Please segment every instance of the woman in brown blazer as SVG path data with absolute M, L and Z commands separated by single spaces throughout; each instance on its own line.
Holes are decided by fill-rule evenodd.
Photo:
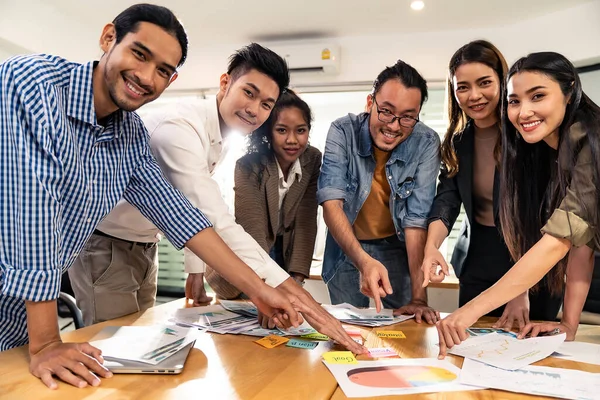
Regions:
M 308 144 L 312 115 L 309 106 L 292 91 L 288 90 L 280 96 L 268 120 L 256 131 L 250 135 L 247 154 L 238 160 L 235 170 L 235 212 L 236 220 L 282 268 L 287 271 L 301 286 L 309 274 L 317 230 L 317 210 L 316 191 L 322 156 L 320 151 Z M 228 283 L 214 271 L 207 269 L 206 280 L 220 298 L 234 298 L 242 294 L 239 290 Z

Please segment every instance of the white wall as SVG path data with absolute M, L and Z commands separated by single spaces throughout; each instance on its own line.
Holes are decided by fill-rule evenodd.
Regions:
M 582 85 L 584 91 L 596 104 L 600 105 L 600 70 L 592 71 L 580 74 Z
M 0 39 L 17 47 L 28 49 L 32 52 L 54 54 L 63 56 L 77 62 L 87 61 L 91 58 L 98 57 L 102 54 L 98 44 L 103 26 L 90 26 L 86 23 L 85 18 L 74 19 L 63 14 L 53 7 L 51 2 L 26 0 L 0 0 Z M 90 49 L 81 53 L 80 48 Z
M 575 62 L 600 57 L 600 0 L 569 9 L 501 28 L 439 32 L 414 35 L 363 36 L 320 39 L 319 42 L 328 41 L 341 44 L 341 73 L 337 76 L 301 78 L 296 77 L 293 83 L 300 84 L 307 82 L 357 82 L 372 81 L 385 66 L 392 64 L 399 58 L 411 64 L 420 71 L 428 81 L 444 81 L 448 61 L 455 50 L 469 41 L 483 38 L 491 41 L 502 51 L 510 64 L 520 57 L 534 51 L 550 50 L 559 52 Z M 202 66 L 192 72 L 187 65 L 172 89 L 204 88 L 216 86 L 217 78 L 224 70 L 227 58 L 235 49 L 241 47 L 244 43 L 212 48 L 204 48 L 187 62 L 191 65 Z
M 470 40 L 485 38 L 497 45 L 510 63 L 529 52 L 544 50 L 553 50 L 562 53 L 575 62 L 600 58 L 600 0 L 595 0 L 566 10 L 506 26 L 475 30 L 469 29 L 465 20 L 465 30 L 434 32 L 410 35 L 362 36 L 350 36 L 318 40 L 335 42 L 341 45 L 342 70 L 338 76 L 324 77 L 295 78 L 296 84 L 326 82 L 371 82 L 384 66 L 394 63 L 400 57 L 414 66 L 430 81 L 440 81 L 444 79 L 448 60 L 456 49 Z M 53 7 L 51 2 L 0 0 L 0 38 L 32 51 L 59 54 L 75 61 L 84 61 L 101 56 L 97 42 L 103 26 L 90 26 L 84 18 L 76 19 L 66 16 Z M 193 51 L 180 77 L 172 86 L 172 90 L 188 90 L 216 87 L 218 77 L 225 69 L 227 58 L 232 52 L 247 43 L 232 43 L 227 45 L 200 48 Z M 194 37 L 190 37 L 190 44 L 194 47 Z

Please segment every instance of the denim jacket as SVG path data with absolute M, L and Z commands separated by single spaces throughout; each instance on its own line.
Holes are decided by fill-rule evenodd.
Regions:
M 350 114 L 333 122 L 328 133 L 321 172 L 318 183 L 317 200 L 320 204 L 329 200 L 344 200 L 343 210 L 352 225 L 370 192 L 376 163 L 373 156 L 368 113 L 362 113 L 358 115 Z M 436 132 L 419 121 L 410 136 L 393 150 L 385 168 L 391 190 L 389 206 L 398 238 L 404 242 L 404 229 L 412 227 L 427 229 L 427 220 L 435 194 L 437 176 L 440 163 L 439 151 L 440 141 Z M 328 282 L 335 274 L 342 252 L 329 232 L 327 235 L 322 274 L 324 281 Z

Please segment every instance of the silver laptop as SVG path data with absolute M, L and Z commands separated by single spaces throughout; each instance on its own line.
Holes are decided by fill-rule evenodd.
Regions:
M 182 372 L 185 362 L 190 351 L 193 347 L 195 342 L 192 342 L 176 353 L 155 365 L 139 362 L 116 359 L 109 357 L 105 357 L 104 366 L 114 373 L 152 374 L 178 374 Z
M 195 341 L 190 343 L 174 354 L 155 365 L 141 362 L 120 359 L 107 356 L 103 356 L 104 360 L 104 366 L 114 373 L 147 374 L 178 374 L 183 371 L 184 365 L 190 351 L 193 348 Z M 111 336 L 121 327 L 115 326 L 109 326 L 100 331 L 92 340 L 97 340 L 106 338 Z

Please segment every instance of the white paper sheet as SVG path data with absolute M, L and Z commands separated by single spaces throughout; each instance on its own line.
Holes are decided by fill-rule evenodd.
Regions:
M 237 302 L 227 302 L 226 306 L 235 312 L 227 310 L 224 306 L 218 305 L 213 305 L 181 309 L 177 310 L 171 321 L 182 325 L 203 328 L 210 332 L 225 334 L 241 334 L 255 336 L 267 336 L 273 334 L 281 336 L 299 336 L 307 334 L 316 333 L 317 331 L 309 325 L 306 321 L 296 328 L 292 327 L 285 330 L 271 330 L 263 329 L 258 325 L 256 316 L 251 316 L 254 305 L 251 303 L 238 302 L 239 307 L 232 303 Z
M 179 324 L 204 328 L 211 332 L 220 333 L 239 333 L 249 329 L 248 327 L 256 324 L 256 317 L 245 316 L 225 310 L 222 306 L 218 305 L 207 306 L 179 309 L 176 312 L 173 321 Z
M 136 361 L 154 365 L 171 356 L 196 339 L 198 331 L 195 329 L 186 328 L 173 325 L 157 325 L 155 326 L 129 326 L 119 327 L 112 337 L 105 339 L 90 342 L 91 345 L 100 349 L 104 358 L 108 359 L 112 359 Z
M 391 325 L 405 321 L 414 317 L 414 315 L 409 315 L 393 316 L 393 309 L 382 309 L 378 314 L 376 309 L 370 308 L 364 309 L 358 308 L 346 303 L 341 303 L 343 304 L 331 305 L 322 304 L 323 308 L 327 310 L 332 315 L 337 319 L 345 323 L 362 326 L 373 327 L 386 326 Z
M 564 333 L 559 335 L 542 337 L 538 337 L 520 340 L 509 336 L 495 333 L 482 336 L 472 337 L 449 350 L 449 353 L 480 361 L 503 369 L 512 370 L 518 369 L 547 357 L 554 353 L 564 341 L 566 337 Z
M 424 359 L 398 359 L 378 361 L 360 361 L 356 364 L 334 364 L 323 361 L 333 375 L 346 396 L 350 398 L 359 397 L 369 397 L 423 393 L 475 390 L 482 389 L 459 384 L 458 379 L 460 369 L 448 361 L 431 358 Z
M 258 314 L 258 311 L 256 307 L 252 302 L 240 301 L 223 300 L 219 300 L 219 304 L 229 311 L 239 314 L 257 318 Z
M 287 335 L 290 336 L 299 336 L 316 333 L 318 332 L 307 322 L 305 320 L 302 324 L 295 328 L 293 326 L 287 329 L 278 329 Z
M 516 370 L 511 371 L 498 368 L 476 361 L 465 359 L 459 379 L 460 383 L 520 393 L 561 398 L 566 399 L 587 400 L 600 399 L 600 374 L 568 369 L 534 366 L 529 366 Z
M 600 345 L 591 343 L 579 342 L 564 342 L 556 351 L 552 356 L 563 359 L 568 360 L 587 363 L 591 364 L 600 365 Z
M 374 308 L 367 308 L 361 309 L 347 303 L 343 303 L 335 305 L 323 304 L 322 307 L 335 317 L 339 319 L 375 319 L 379 320 L 384 319 L 393 319 L 393 309 L 383 309 L 378 313 Z

